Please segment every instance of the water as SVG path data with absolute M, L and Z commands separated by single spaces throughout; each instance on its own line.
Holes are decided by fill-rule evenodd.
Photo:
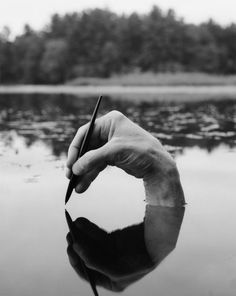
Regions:
M 146 226 L 142 224 L 144 216 L 146 222 L 153 215 L 145 208 L 143 182 L 134 178 L 115 168 L 108 168 L 100 174 L 89 190 L 80 196 L 73 194 L 67 209 L 74 220 L 78 217 L 84 217 L 107 232 L 125 228 L 127 229 L 117 233 L 126 262 L 130 261 L 131 267 L 139 271 L 135 276 L 122 278 L 123 295 L 176 295 L 236 295 L 236 238 L 234 230 L 236 223 L 235 175 L 236 171 L 236 102 L 227 100 L 186 103 L 171 103 L 113 100 L 107 97 L 103 101 L 100 111 L 100 116 L 113 109 L 119 110 L 159 138 L 175 158 L 179 169 L 187 203 L 182 224 L 181 217 L 173 223 L 178 226 L 170 231 L 173 242 L 169 250 L 165 252 L 156 249 L 163 261 L 155 268 L 148 263 L 142 248 L 143 243 L 140 238 Z M 67 148 L 78 127 L 88 121 L 97 98 L 93 97 L 84 99 L 73 96 L 45 95 L 0 95 L 0 226 L 1 247 L 0 260 L 0 296 L 39 295 L 93 295 L 90 286 L 75 273 L 68 261 L 66 236 L 68 229 L 64 215 L 64 197 L 68 182 L 64 177 Z M 114 240 L 109 238 L 109 244 L 95 244 L 91 252 L 96 258 L 100 258 L 103 268 L 111 269 L 117 285 L 121 282 L 116 274 L 120 257 L 115 252 L 110 254 L 109 248 Z M 164 217 L 169 213 L 157 213 L 151 209 L 159 220 L 157 224 L 162 225 Z M 98 287 L 99 295 L 112 295 L 110 290 Z M 143 266 L 134 266 L 139 258 L 143 258 Z M 99 282 L 109 288 L 107 277 Z M 149 234 L 154 237 L 159 231 Z

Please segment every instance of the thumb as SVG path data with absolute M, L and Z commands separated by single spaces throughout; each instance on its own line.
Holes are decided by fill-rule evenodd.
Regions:
M 88 151 L 80 158 L 75 162 L 72 168 L 72 170 L 75 175 L 82 176 L 87 174 L 92 171 L 93 171 L 93 175 L 98 175 L 100 171 L 102 171 L 107 165 L 111 163 L 111 158 L 113 157 L 112 144 L 111 146 L 109 142 L 103 146 L 97 149 Z

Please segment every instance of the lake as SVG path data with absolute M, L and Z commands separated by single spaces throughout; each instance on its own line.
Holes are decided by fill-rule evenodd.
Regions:
M 121 295 L 201 296 L 236 295 L 236 236 L 234 230 L 236 223 L 236 165 L 236 101 L 228 100 L 183 102 L 113 99 L 107 96 L 103 101 L 98 115 L 102 115 L 114 109 L 118 110 L 160 139 L 163 144 L 176 160 L 178 166 L 187 204 L 185 208 L 185 213 L 181 213 L 172 247 L 161 256 L 157 266 L 135 266 L 137 258 L 145 258 L 140 247 L 143 243 L 140 235 L 143 231 L 143 220 L 148 221 L 148 217 L 142 181 L 134 178 L 114 167 L 109 167 L 101 173 L 88 190 L 81 195 L 73 194 L 66 208 L 73 220 L 79 217 L 87 218 L 88 227 L 100 227 L 96 231 L 112 233 L 129 245 L 124 256 L 133 260 L 127 263 L 139 270 L 137 276 L 130 278 L 122 283 Z M 93 96 L 85 98 L 73 95 L 1 94 L 0 99 L 0 232 L 1 242 L 0 265 L 0 296 L 36 296 L 93 295 L 89 284 L 76 274 L 68 259 L 66 237 L 68 230 L 64 213 L 65 209 L 64 200 L 68 182 L 65 176 L 65 165 L 68 146 L 80 126 L 89 121 L 97 97 Z M 100 264 L 109 264 L 111 269 L 117 271 L 117 266 L 121 264 L 105 244 L 101 243 L 101 252 L 93 251 L 103 259 Z M 102 274 L 97 282 L 98 295 L 113 295 L 106 283 L 107 278 Z M 156 213 L 161 226 L 163 213 Z

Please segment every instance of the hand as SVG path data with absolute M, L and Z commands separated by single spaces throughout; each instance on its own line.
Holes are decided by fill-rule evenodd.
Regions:
M 150 272 L 175 248 L 179 233 L 184 213 L 184 208 L 173 207 L 175 208 L 165 207 L 147 206 L 144 223 L 137 225 L 130 226 L 124 229 L 108 233 L 84 218 L 78 218 L 74 223 L 75 233 L 67 235 L 68 247 L 67 252 L 72 266 L 79 276 L 87 280 L 87 273 L 84 269 L 81 263 L 81 258 L 85 265 L 94 283 L 107 289 L 114 291 L 121 291 Z
M 89 151 L 77 160 L 78 151 L 88 126 L 84 124 L 78 131 L 69 148 L 67 165 L 68 169 L 67 174 L 68 179 L 71 175 L 71 170 L 76 175 L 80 175 L 80 182 L 76 185 L 75 189 L 77 193 L 82 193 L 89 187 L 91 183 L 104 168 L 108 165 L 117 166 L 133 176 L 143 179 L 146 192 L 147 201 L 151 204 L 166 206 L 182 206 L 184 203 L 184 196 L 175 162 L 170 155 L 164 148 L 158 139 L 155 138 L 149 133 L 131 121 L 121 113 L 117 111 L 113 111 L 96 120 L 93 133 L 90 144 Z

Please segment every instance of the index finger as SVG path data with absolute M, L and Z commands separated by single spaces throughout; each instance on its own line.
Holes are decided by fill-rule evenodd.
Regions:
M 81 143 L 82 143 L 83 139 L 89 124 L 86 124 L 79 128 L 75 136 L 70 145 L 68 151 L 67 162 L 67 166 L 70 170 L 77 159 Z
M 105 120 L 105 116 L 103 116 L 95 120 L 93 132 L 90 141 L 89 146 L 89 150 L 96 149 L 100 147 L 106 143 L 108 139 L 109 127 L 107 129 L 107 120 Z M 89 127 L 89 123 L 87 123 L 79 128 L 75 136 L 70 145 L 68 151 L 67 166 L 70 170 L 76 161 L 78 157 L 79 150 L 86 132 Z

